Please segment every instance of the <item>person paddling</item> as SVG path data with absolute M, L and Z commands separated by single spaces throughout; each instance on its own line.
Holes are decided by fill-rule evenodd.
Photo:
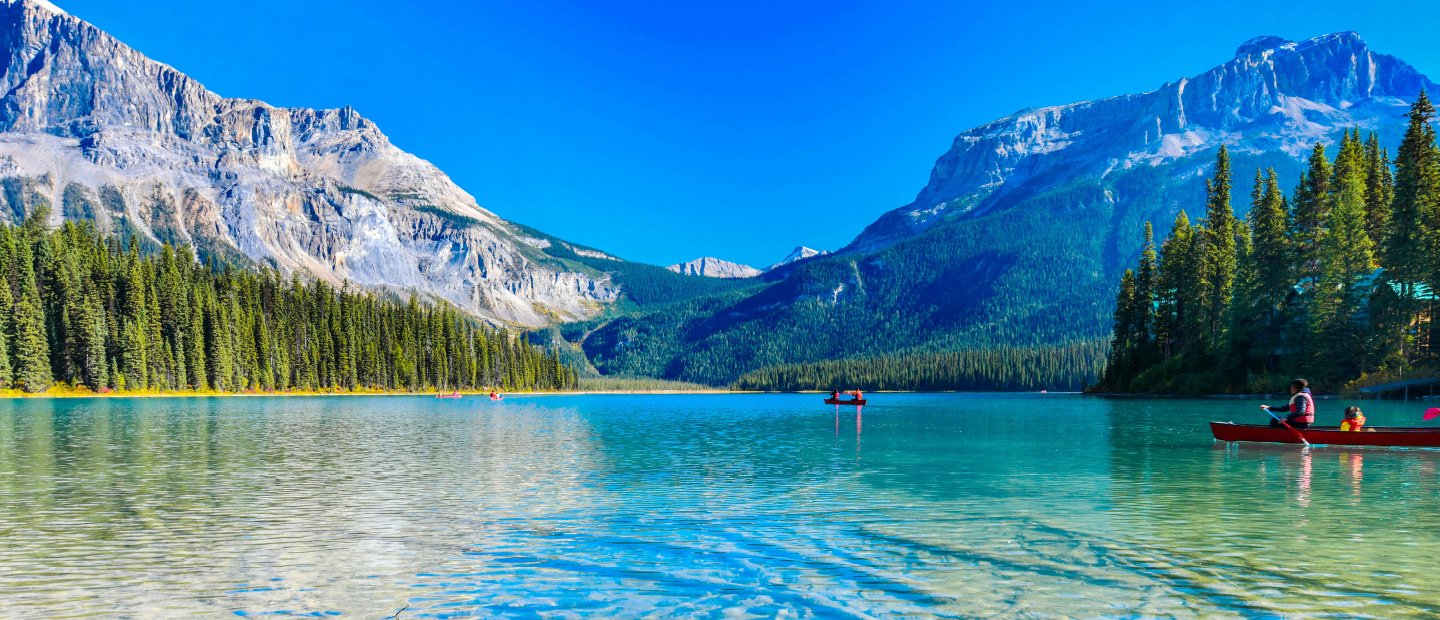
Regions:
M 1284 419 L 1283 423 L 1278 419 L 1272 419 L 1269 424 L 1273 428 L 1279 428 L 1287 424 L 1296 429 L 1306 429 L 1314 422 L 1314 415 L 1315 409 L 1312 394 L 1305 379 L 1296 379 L 1290 386 L 1289 391 L 1292 396 L 1287 404 L 1275 406 L 1261 404 L 1260 408 L 1267 411 L 1278 410 L 1287 410 L 1288 414 Z

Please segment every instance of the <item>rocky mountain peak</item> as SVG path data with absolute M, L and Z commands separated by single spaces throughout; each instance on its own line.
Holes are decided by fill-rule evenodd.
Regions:
M 1236 58 L 1270 50 L 1292 42 L 1282 37 L 1270 35 L 1262 35 L 1250 39 L 1241 44 L 1237 49 L 1235 53 Z
M 1340 32 L 1293 43 L 1272 35 L 1254 38 L 1241 45 L 1235 58 L 1202 73 L 1162 85 L 1151 92 L 1021 111 L 960 133 L 932 169 L 930 179 L 911 204 L 885 215 L 853 242 L 849 249 L 873 250 L 922 231 L 950 218 L 980 216 L 1032 196 L 1063 180 L 1085 177 L 1102 178 L 1137 167 L 1156 168 L 1194 159 L 1201 167 L 1221 144 L 1229 144 L 1241 154 L 1281 153 L 1297 158 L 1318 142 L 1330 144 L 1342 129 L 1377 130 L 1386 144 L 1398 143 L 1396 119 L 1422 89 L 1435 90 L 1436 84 L 1399 58 L 1374 52 L 1355 32 Z
M 0 173 L 7 186 L 24 188 L 1 196 L 0 216 L 15 222 L 40 207 L 48 207 L 56 224 L 62 218 L 93 220 L 102 231 L 135 235 L 150 242 L 189 246 L 199 253 L 246 260 L 331 281 L 444 299 L 496 322 L 532 325 L 591 316 L 620 293 L 604 274 L 558 266 L 536 241 L 482 207 L 435 166 L 394 146 L 376 126 L 350 107 L 328 110 L 277 107 L 257 100 L 222 98 L 172 67 L 150 59 L 89 24 L 39 0 L 0 0 Z
M 829 253 L 815 250 L 802 245 L 795 248 L 781 260 L 769 266 L 765 271 L 771 271 L 781 267 L 821 255 Z
M 686 275 L 720 278 L 747 278 L 760 275 L 762 271 L 749 266 L 719 259 L 712 257 L 704 257 L 666 267 L 670 271 Z

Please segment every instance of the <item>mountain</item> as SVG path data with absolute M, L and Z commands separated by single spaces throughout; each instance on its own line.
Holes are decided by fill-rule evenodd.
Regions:
M 492 321 L 532 326 L 593 316 L 621 298 L 623 285 L 611 273 L 584 262 L 620 263 L 598 251 L 574 246 L 506 221 L 483 208 L 435 166 L 394 146 L 375 125 L 351 108 L 327 110 L 276 107 L 257 100 L 222 98 L 173 68 L 146 57 L 93 26 L 43 1 L 0 0 L 0 58 L 4 96 L 0 98 L 0 217 L 13 223 L 46 207 L 54 225 L 62 218 L 92 220 L 101 231 L 135 236 L 141 243 L 190 245 L 204 258 L 268 266 L 280 271 L 443 299 Z
M 1112 190 L 1103 200 L 1121 210 L 1149 205 L 1118 188 L 1129 174 L 1171 169 L 1164 180 L 1200 189 L 1194 167 L 1204 166 L 1222 143 L 1240 158 L 1278 162 L 1282 173 L 1297 171 L 1299 158 L 1317 142 L 1330 143 L 1340 129 L 1353 127 L 1380 132 L 1383 145 L 1396 146 L 1403 124 L 1396 122 L 1422 88 L 1433 89 L 1435 84 L 1398 58 L 1373 52 L 1355 32 L 1341 32 L 1296 43 L 1272 36 L 1257 37 L 1239 46 L 1233 59 L 1203 74 L 1169 83 L 1147 93 L 1023 111 L 961 133 L 932 169 L 929 181 L 910 204 L 885 214 L 846 249 L 862 252 L 914 237 L 919 232 L 949 219 L 978 217 L 988 211 L 1007 209 L 1071 179 L 1090 178 Z
M 761 270 L 749 266 L 731 262 L 712 257 L 703 257 L 688 262 L 671 265 L 665 268 L 670 271 L 690 276 L 699 276 L 719 278 L 749 278 L 762 274 Z
M 821 255 L 828 254 L 826 251 L 819 251 L 803 246 L 798 246 L 781 260 L 767 267 L 765 271 L 773 271 L 782 267 Z
M 1248 183 L 1257 167 L 1274 167 L 1288 188 L 1298 180 L 1303 152 L 1317 142 L 1333 143 L 1346 128 L 1378 132 L 1383 146 L 1397 147 L 1407 106 L 1422 89 L 1434 90 L 1436 84 L 1399 59 L 1372 51 L 1356 33 L 1344 32 L 1296 42 L 1265 36 L 1245 42 L 1231 59 L 1203 73 L 1168 83 L 1150 92 L 1023 111 L 960 133 L 934 166 L 928 182 L 909 204 L 883 214 L 844 249 L 765 276 L 768 285 L 751 293 L 691 300 L 683 308 L 616 319 L 572 335 L 601 372 L 641 373 L 708 383 L 727 383 L 749 370 L 791 363 L 980 348 L 1056 345 L 1104 340 L 1108 334 L 1118 273 L 1138 256 L 1144 222 L 1153 221 L 1162 237 L 1182 208 L 1193 218 L 1204 216 L 1204 181 L 1220 145 L 1228 145 L 1236 174 L 1235 209 L 1247 213 Z
M 750 278 L 808 259 L 829 253 L 802 246 L 798 246 L 783 259 L 763 269 L 759 269 L 711 257 L 705 257 L 694 260 L 665 267 L 670 271 L 681 274 L 719 278 Z

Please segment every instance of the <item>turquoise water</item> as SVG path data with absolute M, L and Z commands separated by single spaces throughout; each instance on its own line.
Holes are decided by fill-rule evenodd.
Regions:
M 1259 421 L 1258 401 L 1104 400 L 1062 395 L 876 395 L 863 411 L 822 405 L 816 395 L 541 396 L 449 401 L 418 397 L 33 400 L 0 402 L 0 617 L 342 615 L 364 617 L 622 616 L 1267 617 L 1433 617 L 1439 614 L 1440 451 L 1216 444 L 1204 424 L 1209 419 Z M 1372 424 L 1418 423 L 1422 404 L 1365 403 Z M 1343 403 L 1320 401 L 1321 419 L 1338 419 Z

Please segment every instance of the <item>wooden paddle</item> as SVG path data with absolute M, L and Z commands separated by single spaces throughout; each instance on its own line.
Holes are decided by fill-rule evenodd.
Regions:
M 1270 416 L 1281 423 L 1286 428 L 1295 434 L 1308 449 L 1311 445 L 1301 432 L 1290 425 L 1282 418 L 1277 415 L 1268 407 L 1262 407 Z

